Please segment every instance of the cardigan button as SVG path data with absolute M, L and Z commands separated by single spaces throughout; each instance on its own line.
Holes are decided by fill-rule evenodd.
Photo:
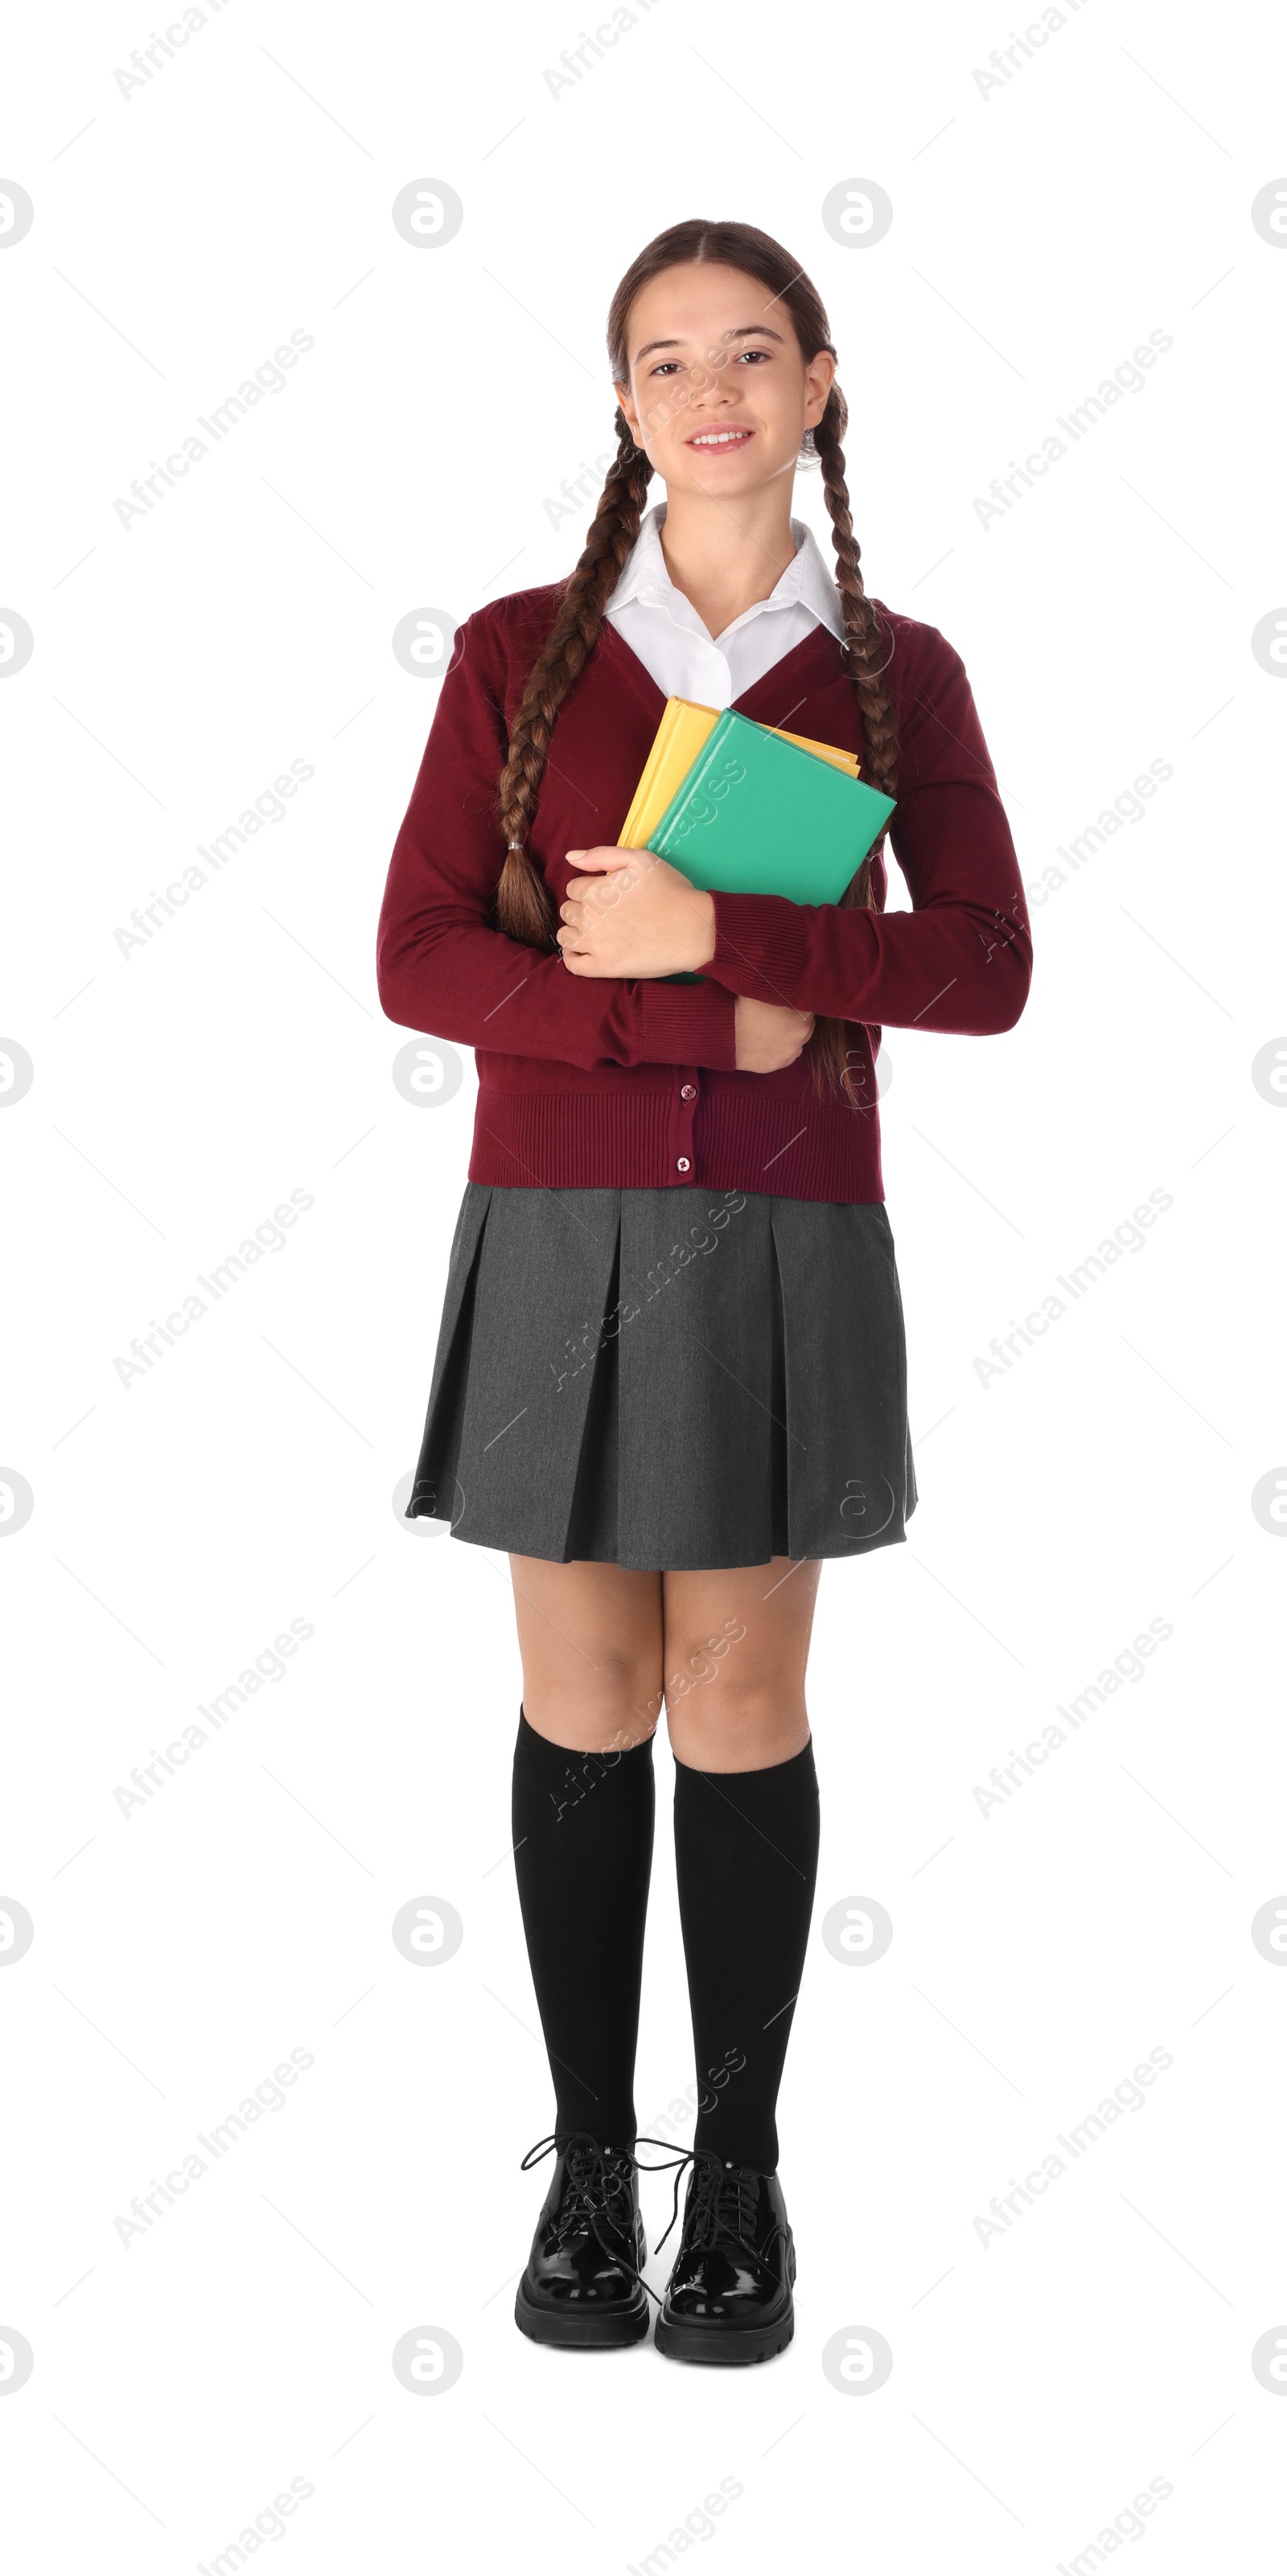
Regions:
M 682 1156 L 678 1158 L 677 1167 L 681 1172 L 687 1172 L 691 1167 L 690 1158 Z
M 681 1097 L 685 1100 L 693 1100 L 696 1096 L 696 1086 L 690 1083 L 685 1083 L 681 1088 Z

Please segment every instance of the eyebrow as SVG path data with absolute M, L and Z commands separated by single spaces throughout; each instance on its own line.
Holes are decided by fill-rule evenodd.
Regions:
M 784 346 L 783 336 L 763 325 L 741 326 L 722 335 L 727 342 L 757 336 L 767 337 Z M 677 348 L 686 345 L 678 339 L 657 339 L 647 344 L 636 353 L 634 364 L 639 365 L 645 357 L 657 350 Z

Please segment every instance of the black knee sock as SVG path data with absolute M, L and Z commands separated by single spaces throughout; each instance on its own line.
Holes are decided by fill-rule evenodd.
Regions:
M 585 2130 L 606 2146 L 632 2143 L 636 2133 L 633 2087 L 646 1909 L 654 1827 L 654 1780 L 651 1738 L 623 1753 L 584 1754 L 539 1736 L 520 1712 L 513 1776 L 512 1823 L 518 1891 L 532 1975 L 556 2096 L 556 2131 Z
M 818 1787 L 811 1744 L 787 1762 L 747 1773 L 707 1773 L 676 1763 L 675 1830 L 678 1888 L 700 2091 L 694 2142 L 765 2173 L 777 2170 L 776 2101 L 806 1950 L 815 1885 L 819 1835 Z

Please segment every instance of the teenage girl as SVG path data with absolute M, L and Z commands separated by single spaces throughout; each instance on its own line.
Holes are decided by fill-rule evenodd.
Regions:
M 844 476 L 845 405 L 824 308 L 796 259 L 752 226 L 689 220 L 662 233 L 635 260 L 613 298 L 607 331 L 619 450 L 570 578 L 489 602 L 462 625 L 389 875 L 379 934 L 380 997 L 391 1020 L 476 1049 L 479 1086 L 469 1178 L 455 1229 L 424 1436 L 409 1512 L 449 1520 L 455 1538 L 509 1552 L 523 1676 L 511 1828 L 525 1934 L 556 2100 L 553 2176 L 517 2298 L 517 2324 L 538 2341 L 578 2346 L 632 2343 L 649 2330 L 632 2087 L 654 1813 L 652 1737 L 664 1703 L 674 1757 L 678 1889 L 700 2094 L 682 2232 L 655 2339 L 671 2358 L 737 2364 L 781 2352 L 793 2333 L 794 2248 L 778 2168 L 776 2101 L 810 1925 L 820 1822 L 804 1677 L 821 1562 L 901 1542 L 915 1502 L 900 1286 L 883 1196 L 874 1058 L 883 1024 L 977 1035 L 1010 1029 L 1026 1000 L 1032 954 L 1015 853 L 963 664 L 941 635 L 865 595 Z M 897 801 L 889 833 L 913 906 L 885 917 L 882 842 L 836 906 L 697 890 L 667 861 L 614 846 L 666 702 L 673 693 L 856 752 L 864 779 Z M 790 504 L 797 463 L 820 463 L 835 552 L 834 575 Z M 654 473 L 668 500 L 642 517 Z

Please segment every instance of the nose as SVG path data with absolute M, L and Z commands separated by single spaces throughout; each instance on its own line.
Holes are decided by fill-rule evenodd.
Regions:
M 690 406 L 703 411 L 707 409 L 721 413 L 736 406 L 740 399 L 740 389 L 727 379 L 718 379 L 708 375 L 699 375 L 686 396 Z

